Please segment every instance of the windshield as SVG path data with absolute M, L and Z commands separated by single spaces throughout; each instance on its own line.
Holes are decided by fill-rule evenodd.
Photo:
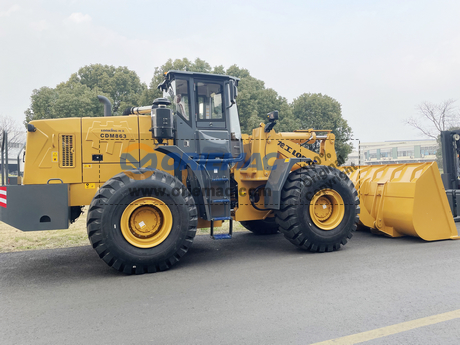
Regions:
M 163 97 L 167 99 L 171 102 L 171 108 L 174 113 L 179 115 L 188 121 L 190 117 L 189 95 L 188 80 L 177 79 L 172 81 L 168 89 L 163 91 Z

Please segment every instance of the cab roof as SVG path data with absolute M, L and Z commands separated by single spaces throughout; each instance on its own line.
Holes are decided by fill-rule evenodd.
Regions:
M 240 79 L 232 76 L 208 73 L 192 72 L 175 70 L 171 70 L 166 73 L 165 74 L 165 80 L 161 83 L 158 86 L 159 89 L 162 89 L 164 85 L 171 81 L 175 77 L 189 77 L 200 78 L 220 80 L 234 80 L 237 86 Z

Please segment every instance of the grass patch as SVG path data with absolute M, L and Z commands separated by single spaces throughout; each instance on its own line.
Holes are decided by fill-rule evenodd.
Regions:
M 63 230 L 34 231 L 24 232 L 16 229 L 0 221 L 0 252 L 10 252 L 42 249 L 63 248 L 90 245 L 87 235 L 86 226 L 86 209 L 85 212 L 75 223 L 71 225 L 69 229 Z M 214 233 L 228 233 L 229 222 L 225 222 L 221 228 L 216 228 Z M 233 232 L 247 231 L 239 222 L 234 222 Z M 209 235 L 211 229 L 207 228 L 203 228 L 197 230 L 197 235 Z
M 86 216 L 82 215 L 75 223 L 71 225 L 69 229 L 63 230 L 34 231 L 24 232 L 16 229 L 4 223 L 0 222 L 0 252 L 9 252 L 30 250 L 43 249 L 59 248 L 81 246 L 89 245 L 89 241 L 87 237 L 86 226 Z

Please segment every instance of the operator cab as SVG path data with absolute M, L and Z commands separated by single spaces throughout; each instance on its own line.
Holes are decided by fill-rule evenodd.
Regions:
M 173 113 L 175 133 L 175 144 L 186 153 L 195 154 L 204 158 L 225 158 L 238 157 L 242 152 L 241 131 L 236 102 L 238 78 L 223 75 L 178 71 L 169 71 L 165 76 L 165 80 L 157 87 L 163 91 L 163 97 L 171 102 L 170 107 Z

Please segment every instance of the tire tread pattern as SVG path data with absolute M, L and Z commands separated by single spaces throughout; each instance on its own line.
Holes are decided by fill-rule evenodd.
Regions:
M 353 225 L 345 231 L 341 239 L 333 243 L 317 243 L 303 231 L 301 222 L 296 211 L 298 207 L 308 207 L 308 205 L 301 205 L 299 202 L 300 191 L 303 182 L 308 178 L 318 176 L 318 170 L 325 167 L 315 166 L 297 169 L 289 175 L 286 181 L 281 194 L 281 201 L 280 210 L 275 212 L 275 220 L 281 233 L 294 245 L 303 249 L 313 252 L 330 252 L 338 250 L 342 246 L 346 244 L 352 237 L 353 233 L 356 229 L 359 217 L 359 200 L 357 192 L 351 180 L 347 178 L 346 181 L 347 186 L 353 191 L 353 197 L 354 201 L 352 205 L 351 211 L 355 212 Z M 333 171 L 337 178 L 341 178 L 338 176 L 339 170 L 327 167 L 326 170 Z
M 133 266 L 121 258 L 115 258 L 107 248 L 104 243 L 102 231 L 102 217 L 104 206 L 109 204 L 110 197 L 118 190 L 134 181 L 124 173 L 116 175 L 107 181 L 99 190 L 93 199 L 90 205 L 87 218 L 87 229 L 89 241 L 100 257 L 107 265 L 117 270 L 126 274 L 135 274 L 152 273 L 167 270 L 177 263 L 181 257 L 187 253 L 191 246 L 197 230 L 197 220 L 198 222 L 197 209 L 193 199 L 187 190 L 177 178 L 163 171 L 155 170 L 148 179 L 160 181 L 173 187 L 182 185 L 185 190 L 185 196 L 184 200 L 190 216 L 186 237 L 178 247 L 177 251 L 169 258 L 153 264 L 137 265 Z M 135 174 L 140 174 L 145 173 L 146 169 L 137 169 L 131 171 Z

